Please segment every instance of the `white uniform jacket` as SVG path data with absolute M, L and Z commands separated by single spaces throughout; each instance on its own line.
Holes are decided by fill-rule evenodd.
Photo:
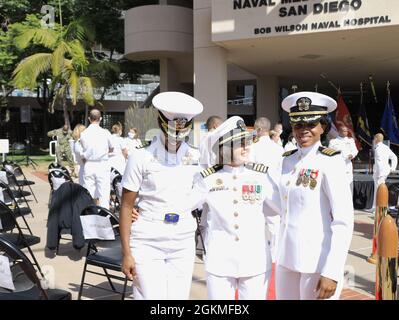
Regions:
M 261 136 L 259 140 L 251 145 L 250 158 L 251 162 L 259 163 L 263 164 L 278 171 L 281 171 L 281 167 L 283 158 L 282 156 L 284 152 L 284 148 L 270 139 L 268 136 Z
M 351 183 L 353 180 L 353 169 L 352 160 L 348 159 L 349 155 L 352 155 L 352 159 L 356 157 L 358 153 L 358 148 L 357 150 L 356 144 L 353 138 L 345 137 L 338 136 L 337 138 L 331 140 L 328 147 L 336 150 L 341 151 L 341 155 L 345 162 L 346 166 L 346 171 Z
M 345 172 L 345 164 L 338 152 L 324 147 L 318 142 L 312 146 L 289 152 L 284 159 L 280 187 L 280 193 L 282 201 L 282 215 L 277 263 L 291 270 L 303 273 L 319 273 L 323 276 L 340 282 L 343 276 L 345 263 L 352 238 L 354 214 L 351 191 Z
M 376 144 L 374 152 L 375 162 L 373 168 L 374 176 L 378 177 L 387 176 L 389 175 L 391 171 L 395 170 L 397 166 L 398 160 L 397 156 L 394 154 L 388 146 L 381 142 Z M 389 165 L 389 159 L 392 162 Z
M 262 164 L 249 163 L 245 166 L 235 168 L 228 166 L 215 166 L 205 170 L 197 175 L 196 182 L 193 190 L 195 195 L 202 200 L 198 204 L 207 203 L 209 208 L 207 219 L 208 226 L 205 239 L 206 254 L 205 259 L 205 265 L 206 271 L 217 276 L 237 277 L 248 277 L 258 275 L 270 270 L 272 266 L 269 246 L 266 237 L 266 223 L 265 214 L 278 215 L 280 211 L 280 198 L 278 192 L 278 179 Z M 264 212 L 263 203 L 267 203 L 269 210 Z
M 141 148 L 134 151 L 129 157 L 122 181 L 122 185 L 125 189 L 139 193 L 138 206 L 140 210 L 140 214 L 138 219 L 132 226 L 132 236 L 136 238 L 145 239 L 160 239 L 161 242 L 163 236 L 167 237 L 172 236 L 175 240 L 184 233 L 184 237 L 196 231 L 196 223 L 195 219 L 191 213 L 192 205 L 188 204 L 185 200 L 191 193 L 193 187 L 195 174 L 201 170 L 198 164 L 199 155 L 198 150 L 191 147 L 184 141 L 178 150 L 177 154 L 167 152 L 159 136 L 156 136 L 150 145 Z M 170 213 L 179 214 L 179 222 L 175 224 L 171 223 L 167 234 L 161 235 L 157 233 L 158 228 L 155 228 L 152 222 L 157 222 L 163 224 L 165 215 Z

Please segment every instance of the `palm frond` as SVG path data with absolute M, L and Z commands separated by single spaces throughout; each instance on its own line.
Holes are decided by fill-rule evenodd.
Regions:
M 65 54 L 71 51 L 70 47 L 68 45 L 65 41 L 61 41 L 58 45 L 56 49 L 54 51 L 52 55 L 53 55 L 52 68 L 52 72 L 54 76 L 58 76 L 61 72 L 64 67 L 65 61 Z
M 26 58 L 20 62 L 16 68 L 13 73 L 13 85 L 19 88 L 35 88 L 37 85 L 37 80 L 40 75 L 50 70 L 52 62 L 52 54 L 48 53 L 38 53 L 33 55 Z
M 72 71 L 69 76 L 68 80 L 67 81 L 69 89 L 70 96 L 72 101 L 72 104 L 75 106 L 77 102 L 78 98 L 79 86 L 79 80 L 80 80 L 76 72 L 74 71 Z
M 85 69 L 88 67 L 89 63 L 88 59 L 86 57 L 86 53 L 84 48 L 82 44 L 79 40 L 74 40 L 68 43 L 71 50 L 70 53 L 72 58 L 72 62 L 75 67 L 78 68 L 81 73 L 84 73 Z
M 94 28 L 91 22 L 86 19 L 81 17 L 75 20 L 70 23 L 69 24 L 65 30 L 64 36 L 64 40 L 71 41 L 76 39 L 82 42 L 87 42 L 85 41 L 94 42 L 95 40 L 95 33 Z
M 29 28 L 24 31 L 15 37 L 15 43 L 19 48 L 23 49 L 27 48 L 31 44 L 38 44 L 50 49 L 54 48 L 59 39 L 59 35 L 55 31 L 51 29 L 35 28 Z
M 93 86 L 91 78 L 87 77 L 80 77 L 81 94 L 83 99 L 87 104 L 92 106 L 95 102 L 93 90 Z

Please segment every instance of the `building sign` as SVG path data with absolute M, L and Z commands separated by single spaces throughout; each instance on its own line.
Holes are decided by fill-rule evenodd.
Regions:
M 345 0 L 335 1 L 313 0 L 212 0 L 212 41 L 219 41 L 234 40 L 277 36 L 324 32 L 399 25 L 399 0 Z

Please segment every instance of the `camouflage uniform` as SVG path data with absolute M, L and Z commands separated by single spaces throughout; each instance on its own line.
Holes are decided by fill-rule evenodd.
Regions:
M 71 174 L 75 173 L 74 172 L 74 162 L 69 140 L 72 139 L 72 131 L 70 130 L 65 134 L 62 127 L 48 132 L 47 135 L 52 138 L 56 136 L 57 144 L 56 153 L 57 161 L 61 166 L 69 167 Z

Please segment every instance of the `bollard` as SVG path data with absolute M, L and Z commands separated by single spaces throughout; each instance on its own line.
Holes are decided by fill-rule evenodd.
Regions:
M 389 194 L 387 186 L 384 183 L 379 185 L 377 190 L 376 197 L 376 207 L 375 212 L 374 227 L 372 243 L 372 251 L 371 255 L 367 259 L 368 263 L 377 264 L 377 258 L 378 228 L 383 218 L 387 215 L 388 207 L 388 200 Z
M 376 300 L 397 300 L 397 288 L 398 266 L 398 230 L 395 222 L 390 215 L 386 215 L 381 222 L 378 231 L 377 247 L 378 261 L 376 271 L 376 295 L 375 293 Z

